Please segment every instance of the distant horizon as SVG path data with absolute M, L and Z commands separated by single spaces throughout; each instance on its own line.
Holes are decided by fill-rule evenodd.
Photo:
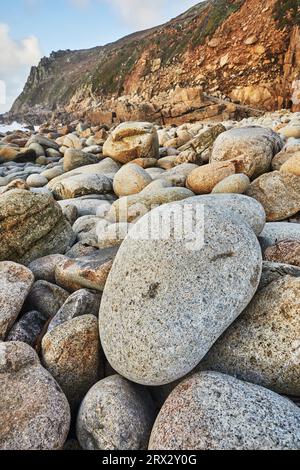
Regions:
M 58 10 L 51 3 L 44 0 L 2 0 L 2 6 L 0 28 L 0 115 L 9 111 L 13 103 L 22 91 L 30 72 L 31 66 L 37 66 L 42 57 L 49 57 L 51 53 L 68 49 L 72 51 L 83 50 L 104 46 L 136 32 L 159 26 L 205 0 L 153 0 L 150 6 L 146 0 L 60 0 L 60 6 Z

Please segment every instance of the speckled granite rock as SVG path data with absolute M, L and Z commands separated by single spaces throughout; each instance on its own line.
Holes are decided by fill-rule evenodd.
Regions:
M 26 313 L 22 316 L 20 320 L 15 323 L 7 336 L 6 341 L 19 341 L 24 342 L 33 347 L 37 346 L 38 339 L 42 332 L 45 324 L 48 318 L 47 315 L 41 313 L 36 311 L 31 311 Z
M 208 195 L 196 196 L 185 202 L 188 204 L 192 204 L 196 203 L 203 204 L 212 204 L 217 209 L 225 209 L 240 217 L 243 221 L 248 223 L 256 234 L 259 235 L 262 231 L 265 225 L 266 217 L 264 209 L 260 203 L 254 199 L 244 195 L 232 194 L 212 194 Z
M 70 411 L 67 399 L 54 379 L 40 364 L 37 354 L 30 346 L 20 342 L 0 343 L 0 392 L 1 396 L 0 405 L 0 450 L 57 450 L 62 448 L 66 440 L 70 424 Z
M 226 178 L 235 174 L 235 167 L 234 163 L 230 162 L 214 162 L 209 164 L 201 166 L 192 171 L 187 178 L 186 183 L 187 188 L 191 190 L 196 194 L 207 194 L 211 193 L 214 187 L 219 183 Z
M 254 178 L 270 170 L 271 162 L 273 158 L 283 147 L 283 142 L 278 134 L 267 128 L 253 126 L 251 127 L 234 128 L 223 133 L 215 140 L 210 162 L 225 161 L 234 161 L 236 167 L 237 173 L 245 173 L 249 178 Z
M 0 262 L 0 340 L 4 340 L 7 334 L 20 312 L 24 302 L 31 288 L 34 281 L 34 277 L 31 271 L 23 266 L 20 265 L 13 262 L 5 262 Z
M 287 240 L 276 243 L 274 246 L 267 248 L 264 254 L 265 260 L 270 261 L 288 264 L 300 267 L 300 241 L 292 240 Z
M 30 309 L 34 309 L 46 315 L 48 319 L 53 317 L 58 311 L 67 299 L 69 295 L 67 291 L 56 285 L 45 281 L 40 281 L 35 282 L 27 298 L 26 303 L 30 308 Z
M 139 194 L 121 198 L 114 202 L 107 216 L 107 219 L 113 222 L 132 222 L 149 212 L 152 209 L 158 206 L 166 204 L 171 202 L 178 201 L 194 196 L 193 192 L 185 188 L 175 188 L 172 187 L 168 188 L 163 188 L 156 191 L 144 194 L 142 193 Z
M 155 417 L 153 404 L 150 396 L 146 389 L 137 386 L 131 383 L 124 378 L 118 375 L 114 375 L 110 377 L 102 380 L 92 387 L 82 402 L 78 416 L 77 423 L 77 437 L 82 447 L 87 450 L 142 450 L 147 448 L 149 438 L 151 430 Z
M 58 263 L 67 258 L 63 255 L 59 255 L 53 254 L 54 255 L 49 255 L 35 260 L 30 263 L 28 267 L 34 275 L 36 281 L 43 280 L 53 284 L 55 281 L 55 269 Z
M 267 248 L 285 240 L 294 240 L 300 242 L 300 224 L 295 223 L 283 222 L 274 222 L 272 223 L 267 223 L 264 228 L 259 238 L 263 250 L 264 252 Z
M 275 280 L 277 280 L 284 276 L 289 275 L 295 277 L 300 277 L 300 267 L 298 267 L 286 264 L 270 262 L 268 261 L 263 261 L 263 269 L 259 289 L 262 289 Z
M 45 367 L 57 381 L 66 395 L 72 407 L 78 405 L 92 385 L 103 376 L 103 358 L 101 353 L 97 321 L 96 317 L 92 315 L 86 315 L 69 320 L 58 326 L 44 336 L 42 342 L 42 360 Z
M 194 211 L 193 215 L 200 225 L 194 231 L 195 240 L 191 239 L 190 226 L 179 239 L 175 232 L 182 226 L 180 216 L 185 203 L 177 203 L 156 209 L 139 221 L 132 229 L 120 248 L 105 287 L 101 303 L 99 319 L 101 342 L 109 362 L 116 371 L 134 382 L 150 385 L 159 385 L 174 381 L 191 371 L 204 356 L 216 340 L 245 308 L 255 293 L 260 279 L 262 262 L 259 244 L 251 228 L 240 219 L 235 219 L 229 212 L 215 211 L 209 205 L 204 211 L 204 247 L 201 243 L 202 215 Z M 171 230 L 164 234 L 160 232 L 165 223 L 158 223 L 162 216 L 171 221 Z M 147 239 L 149 224 L 154 214 L 155 218 L 151 226 L 152 239 Z
M 265 174 L 254 180 L 246 192 L 247 195 L 256 199 L 262 204 L 266 212 L 267 217 L 267 221 L 271 222 L 283 220 L 294 215 L 300 211 L 300 177 L 291 174 L 275 171 Z
M 121 124 L 114 130 L 106 141 L 103 147 L 103 154 L 110 157 L 115 160 L 122 163 L 127 163 L 138 158 L 158 158 L 159 154 L 159 144 L 157 132 L 154 125 L 150 123 L 136 122 L 126 122 Z
M 223 194 L 230 193 L 242 194 L 246 192 L 250 185 L 250 180 L 247 175 L 243 174 L 236 174 L 227 177 L 220 182 L 213 188 L 212 193 L 219 193 Z
M 117 246 L 109 248 L 106 248 L 102 250 L 97 250 L 96 252 L 81 258 L 70 259 L 58 265 L 55 272 L 56 280 L 57 284 L 71 292 L 73 292 L 82 288 L 94 289 L 98 291 L 103 291 L 105 284 L 116 254 L 118 250 Z
M 86 289 L 80 289 L 69 296 L 65 302 L 57 313 L 53 318 L 50 323 L 48 327 L 48 332 L 57 326 L 67 321 L 80 316 L 88 314 L 98 316 L 100 305 L 101 299 L 101 295 L 98 291 L 97 293 Z
M 244 380 L 261 385 L 283 394 L 300 395 L 300 377 L 299 373 L 300 355 L 300 323 L 299 319 L 300 303 L 300 278 L 285 276 L 273 282 L 256 294 L 253 300 L 243 313 L 228 329 L 221 338 L 217 341 L 199 367 L 205 370 L 214 370 L 232 375 Z
M 300 409 L 290 401 L 265 388 L 245 382 L 240 381 L 232 377 L 213 372 L 203 372 L 195 374 L 181 383 L 171 394 L 163 406 L 155 423 L 152 432 L 149 446 L 149 450 L 300 450 Z
M 120 197 L 139 193 L 149 184 L 152 182 L 152 179 L 148 173 L 144 169 L 139 166 L 135 164 L 127 164 L 122 167 L 116 174 L 113 181 L 113 188 L 116 195 Z
M 37 194 L 24 190 L 12 190 L 0 196 L 0 260 L 10 260 L 22 263 L 29 263 L 37 258 L 50 254 L 64 253 L 75 241 L 75 236 L 70 225 L 65 219 L 59 206 L 52 197 L 44 194 Z

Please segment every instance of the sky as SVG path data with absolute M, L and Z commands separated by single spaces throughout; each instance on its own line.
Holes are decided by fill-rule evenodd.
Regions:
M 201 0 L 1 0 L 0 17 L 0 114 L 9 110 L 14 100 L 22 90 L 28 76 L 31 66 L 37 65 L 41 57 L 48 56 L 53 50 L 78 49 L 83 49 L 106 44 L 133 32 L 157 25 L 165 22 L 197 4 Z

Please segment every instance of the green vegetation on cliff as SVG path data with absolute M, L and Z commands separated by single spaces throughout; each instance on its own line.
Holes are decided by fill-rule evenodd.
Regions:
M 278 24 L 281 30 L 287 26 L 296 25 L 300 25 L 300 0 L 277 0 L 274 9 L 274 17 Z

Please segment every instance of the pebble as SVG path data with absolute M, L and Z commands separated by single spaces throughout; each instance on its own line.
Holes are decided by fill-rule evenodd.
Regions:
M 63 168 L 65 172 L 67 172 L 80 167 L 100 162 L 98 158 L 92 154 L 90 154 L 81 150 L 71 148 L 66 150 L 64 154 L 64 159 Z
M 80 316 L 89 314 L 98 317 L 99 309 L 100 308 L 101 296 L 98 292 L 85 289 L 80 289 L 69 296 L 57 313 L 52 319 L 48 326 L 48 333 L 57 326 L 67 321 Z
M 37 280 L 33 285 L 28 295 L 26 302 L 30 309 L 34 309 L 47 316 L 48 319 L 53 317 L 61 307 L 69 296 L 68 292 L 55 284 L 41 280 Z
M 184 188 L 175 188 L 172 187 L 168 188 L 163 188 L 154 192 L 150 192 L 145 194 L 141 193 L 137 195 L 134 195 L 121 198 L 114 202 L 107 216 L 107 219 L 113 222 L 126 222 L 131 223 L 146 214 L 154 208 L 171 202 L 178 201 L 192 197 L 194 193 L 188 189 Z
M 26 179 L 26 183 L 31 187 L 38 188 L 45 186 L 46 184 L 47 186 L 48 180 L 46 177 L 39 174 L 32 174 Z
M 58 204 L 54 201 L 52 197 L 44 194 L 35 194 L 28 191 L 14 189 L 0 196 L 0 260 L 9 260 L 24 263 L 29 263 L 35 259 L 50 254 L 64 253 L 75 242 L 75 235 L 72 230 L 70 225 L 64 218 L 61 210 Z
M 276 243 L 274 246 L 267 248 L 264 254 L 264 260 L 288 264 L 300 267 L 300 241 L 292 240 L 287 240 Z
M 259 240 L 262 247 L 263 252 L 270 246 L 272 246 L 279 242 L 287 240 L 294 240 L 300 242 L 300 224 L 284 222 L 274 222 L 272 223 L 267 223 L 264 228 L 260 236 Z
M 259 201 L 264 207 L 268 221 L 270 222 L 283 220 L 296 214 L 300 211 L 300 177 L 290 174 L 277 171 L 264 174 L 252 182 L 246 193 L 249 196 Z
M 36 281 L 43 280 L 53 284 L 55 281 L 55 269 L 58 263 L 62 261 L 67 257 L 59 254 L 57 255 L 53 255 L 49 255 L 35 260 L 30 263 L 28 267 L 34 275 Z
M 46 323 L 48 319 L 47 315 L 41 313 L 36 311 L 31 311 L 24 314 L 13 326 L 7 336 L 6 341 L 17 341 L 26 343 L 34 348 L 37 346 L 38 340 L 44 329 Z

